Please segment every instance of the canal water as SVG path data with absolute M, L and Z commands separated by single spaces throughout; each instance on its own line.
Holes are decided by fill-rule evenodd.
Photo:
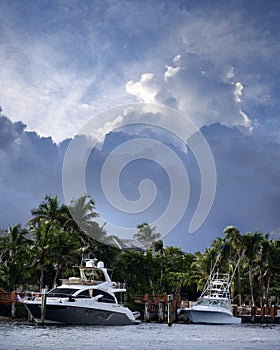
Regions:
M 280 350 L 280 324 L 252 324 L 230 325 L 214 325 L 174 324 L 170 327 L 166 324 L 148 323 L 144 323 L 134 326 L 105 327 L 89 326 L 47 326 L 43 327 L 22 323 L 0 321 L 0 350 L 19 349 L 28 349 L 32 350 L 47 349 L 88 350 L 92 349 L 105 350 L 116 350 L 125 349 L 142 350 L 146 349 L 161 350 L 175 350 L 179 349 L 202 350 L 231 350 L 235 349 L 258 350 L 268 349 L 273 350 Z

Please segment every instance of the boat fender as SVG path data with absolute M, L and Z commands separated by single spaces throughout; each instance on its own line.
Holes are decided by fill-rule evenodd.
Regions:
M 144 314 L 144 318 L 146 322 L 149 322 L 150 320 L 150 314 L 148 310 L 148 302 L 146 302 L 145 305 Z

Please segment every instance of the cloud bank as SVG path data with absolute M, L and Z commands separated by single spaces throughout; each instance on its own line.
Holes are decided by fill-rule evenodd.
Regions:
M 217 189 L 215 199 L 209 215 L 200 229 L 193 234 L 188 233 L 189 224 L 197 204 L 201 186 L 199 169 L 192 152 L 181 150 L 165 135 L 164 139 L 150 130 L 149 139 L 160 140 L 176 153 L 183 163 L 189 176 L 190 188 L 190 199 L 186 213 L 176 227 L 164 238 L 165 244 L 177 245 L 188 251 L 203 249 L 214 239 L 221 234 L 226 225 L 235 225 L 243 232 L 258 230 L 273 233 L 275 237 L 279 226 L 279 207 L 280 201 L 279 178 L 280 164 L 279 160 L 280 146 L 276 139 L 263 138 L 242 134 L 238 128 L 224 126 L 217 123 L 201 129 L 211 148 L 217 169 Z M 1 172 L 0 221 L 2 229 L 17 223 L 26 223 L 30 216 L 30 209 L 34 208 L 42 201 L 45 194 L 57 194 L 63 202 L 61 175 L 63 155 L 70 140 L 57 145 L 49 138 L 43 138 L 34 133 L 26 131 L 25 125 L 21 122 L 14 123 L 2 115 L 0 119 L 1 149 Z M 146 178 L 153 180 L 157 189 L 155 201 L 147 210 L 130 216 L 112 207 L 105 197 L 101 182 L 101 171 L 108 156 L 117 146 L 127 141 L 139 138 L 139 134 L 128 133 L 124 131 L 111 131 L 99 148 L 95 149 L 88 160 L 86 176 L 87 189 L 96 202 L 97 210 L 105 221 L 123 227 L 135 227 L 141 222 L 153 220 L 163 212 L 170 198 L 170 180 L 165 170 L 156 162 L 141 158 L 141 151 L 137 160 L 128 164 L 123 170 L 120 177 L 120 189 L 125 198 L 134 201 L 139 197 L 139 183 Z M 166 161 L 172 168 L 172 161 L 167 157 Z M 120 231 L 107 233 L 123 235 Z M 150 147 L 148 152 L 154 152 Z M 117 157 L 123 157 L 120 152 Z M 144 132 L 147 138 L 147 129 Z
M 278 23 L 279 5 L 274 1 L 215 1 L 202 1 L 198 4 L 192 1 L 121 1 L 108 0 L 100 2 L 85 1 L 81 3 L 74 0 L 44 3 L 25 0 L 12 2 L 5 0 L 0 3 L 0 21 L 1 39 L 0 71 L 1 79 L 0 100 L 5 113 L 14 121 L 23 120 L 29 130 L 33 130 L 43 137 L 52 136 L 56 143 L 68 137 L 73 137 L 83 124 L 95 114 L 117 105 L 131 102 L 140 98 L 146 101 L 156 100 L 170 106 L 176 106 L 199 122 L 205 121 L 209 124 L 217 120 L 227 125 L 248 124 L 247 115 L 263 134 L 266 130 L 273 134 L 279 129 L 278 106 L 279 86 L 277 77 L 279 73 L 279 27 Z M 234 101 L 242 91 L 242 107 Z
M 228 74 L 231 79 L 226 79 L 229 81 L 221 81 L 216 78 L 210 77 L 194 62 L 190 62 L 190 60 L 184 60 L 177 55 L 174 60 L 174 65 L 167 66 L 165 71 L 162 76 L 157 77 L 153 74 L 149 73 L 142 74 L 140 80 L 136 82 L 130 81 L 126 84 L 126 89 L 128 93 L 135 96 L 140 100 L 146 103 L 158 103 L 172 107 L 180 111 L 195 122 L 199 126 L 208 125 L 217 122 L 221 122 L 226 125 L 232 126 L 236 125 L 250 127 L 250 122 L 249 118 L 241 109 L 241 97 L 243 87 L 241 83 L 232 81 L 233 76 Z M 187 67 L 183 64 L 187 61 Z
M 1 211 L 0 226 L 3 228 L 19 223 L 25 225 L 30 216 L 30 210 L 38 206 L 46 193 L 52 195 L 56 194 L 62 196 L 61 185 L 61 165 L 62 161 L 60 156 L 58 147 L 54 143 L 51 138 L 42 138 L 35 133 L 26 131 L 26 126 L 21 122 L 12 123 L 6 116 L 0 116 L 0 157 L 1 162 L 0 181 L 0 205 Z

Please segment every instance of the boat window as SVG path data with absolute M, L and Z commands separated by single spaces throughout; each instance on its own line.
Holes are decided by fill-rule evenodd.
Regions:
M 90 291 L 90 295 L 92 291 L 92 296 L 94 297 L 100 295 L 102 295 L 102 297 L 98 298 L 98 302 L 111 303 L 116 303 L 115 298 L 113 296 L 106 292 L 98 289 L 93 289 L 91 290 Z
M 89 289 L 85 290 L 79 293 L 76 297 L 87 298 L 91 297 L 90 296 L 89 290 L 87 290 Z
M 79 289 L 67 288 L 56 288 L 52 290 L 50 290 L 47 294 L 47 296 L 52 297 L 67 297 L 71 295 L 77 291 Z

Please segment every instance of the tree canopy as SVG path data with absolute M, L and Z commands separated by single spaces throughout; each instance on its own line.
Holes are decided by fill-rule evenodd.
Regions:
M 262 233 L 258 231 L 241 234 L 235 226 L 227 226 L 224 231 L 204 252 L 187 253 L 176 247 L 165 247 L 156 228 L 144 223 L 137 225 L 137 233 L 133 236 L 143 243 L 148 243 L 146 252 L 123 250 L 104 244 L 104 238 L 108 237 L 106 231 L 94 220 L 98 217 L 93 200 L 87 194 L 73 200 L 69 206 L 60 203 L 57 196 L 52 197 L 47 195 L 37 208 L 31 210 L 31 216 L 26 229 L 19 224 L 8 228 L 5 235 L 0 237 L 0 287 L 8 291 L 19 289 L 23 290 L 28 289 L 39 290 L 46 286 L 51 289 L 62 278 L 73 275 L 72 266 L 81 263 L 82 257 L 91 254 L 98 259 L 103 261 L 108 268 L 113 270 L 113 280 L 126 283 L 128 294 L 161 293 L 180 293 L 190 300 L 195 300 L 201 292 L 212 268 L 216 262 L 220 272 L 235 272 L 232 287 L 233 302 L 238 304 L 245 303 L 259 305 L 279 303 L 280 295 L 280 242 L 270 238 L 268 233 Z

